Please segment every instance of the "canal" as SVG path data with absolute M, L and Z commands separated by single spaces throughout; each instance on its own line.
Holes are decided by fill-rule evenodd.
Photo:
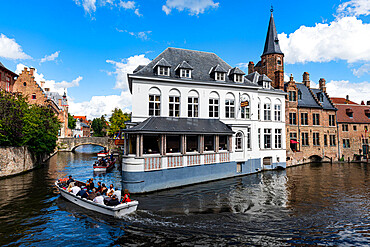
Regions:
M 241 246 L 245 245 L 274 246 L 309 245 L 354 246 L 370 246 L 370 203 L 369 170 L 366 164 L 314 164 L 289 168 L 287 170 L 266 172 L 143 195 L 134 196 L 140 203 L 136 213 L 119 220 L 84 210 L 52 193 L 55 179 L 72 174 L 76 178 L 83 180 L 93 177 L 95 182 L 102 181 L 108 184 L 112 183 L 120 187 L 120 173 L 118 169 L 106 174 L 93 174 L 92 165 L 100 148 L 95 146 L 82 146 L 74 153 L 60 153 L 52 157 L 45 167 L 16 177 L 0 180 L 0 245 L 5 246 L 183 246 Z

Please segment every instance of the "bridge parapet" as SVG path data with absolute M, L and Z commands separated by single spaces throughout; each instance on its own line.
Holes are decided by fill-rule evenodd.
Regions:
M 58 151 L 62 151 L 71 152 L 79 146 L 84 145 L 96 145 L 107 148 L 108 149 L 113 149 L 117 146 L 114 145 L 114 140 L 113 140 L 108 137 L 81 137 L 79 138 L 58 138 L 57 147 Z

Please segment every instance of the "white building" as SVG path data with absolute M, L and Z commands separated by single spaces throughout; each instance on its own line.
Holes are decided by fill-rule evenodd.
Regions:
M 130 90 L 132 94 L 132 120 L 131 128 L 125 130 L 125 155 L 123 161 L 124 186 L 133 192 L 142 192 L 252 173 L 265 169 L 272 169 L 285 166 L 286 155 L 285 138 L 285 92 L 272 88 L 268 77 L 255 72 L 247 76 L 238 68 L 233 68 L 213 53 L 173 48 L 168 48 L 146 66 L 139 66 L 132 74 L 128 75 Z

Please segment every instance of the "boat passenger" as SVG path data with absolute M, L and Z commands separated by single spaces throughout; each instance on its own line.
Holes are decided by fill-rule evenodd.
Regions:
M 97 197 L 96 189 L 94 187 L 93 189 L 89 191 L 88 196 L 88 198 L 86 199 L 93 200 L 94 200 L 95 197 Z
M 71 193 L 75 195 L 82 189 L 80 187 L 75 185 L 75 187 L 74 185 L 71 189 Z
M 97 183 L 98 187 L 96 188 L 96 192 L 101 192 L 102 186 L 101 187 L 101 182 L 100 181 Z
M 114 189 L 113 184 L 111 184 L 109 189 L 107 191 L 107 196 L 112 196 L 114 192 Z
M 107 206 L 115 206 L 120 204 L 120 203 L 117 197 L 115 196 L 117 195 L 113 195 L 111 199 L 112 200 L 110 200 L 107 202 Z
M 113 194 L 114 195 L 116 195 L 118 200 L 121 201 L 121 192 L 122 191 L 118 190 L 118 188 L 115 188 L 115 190 Z
M 88 194 L 89 195 L 85 189 L 81 189 L 76 195 L 76 196 L 80 196 L 82 198 L 88 198 Z
M 68 186 L 71 182 L 75 182 L 73 178 L 72 179 L 72 175 L 69 175 L 69 179 L 68 179 L 67 184 Z
M 108 190 L 105 184 L 105 183 L 102 184 L 101 193 L 102 195 L 106 195 L 106 194 Z
M 89 185 L 88 190 L 93 190 L 95 188 L 94 185 L 93 178 L 90 178 L 90 187 Z
M 104 205 L 104 198 L 98 191 L 97 196 L 92 200 L 95 202 L 99 204 Z
M 130 196 L 128 189 L 125 189 L 124 192 L 124 196 L 122 200 L 122 203 L 131 202 L 131 199 L 129 198 Z
M 73 186 L 74 188 L 74 182 L 70 182 L 72 183 L 69 183 L 67 190 L 69 192 L 71 192 L 72 188 Z

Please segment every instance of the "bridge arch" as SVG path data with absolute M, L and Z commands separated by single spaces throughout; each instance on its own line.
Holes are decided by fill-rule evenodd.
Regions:
M 100 146 L 104 148 L 105 146 L 107 149 L 111 149 L 115 148 L 114 142 L 115 141 L 107 137 L 81 137 L 79 138 L 60 138 L 58 139 L 58 143 L 57 145 L 58 151 L 65 151 L 70 152 L 74 151 L 77 147 L 84 145 L 95 145 Z
M 74 152 L 75 150 L 76 149 L 81 146 L 88 145 L 92 145 L 99 146 L 103 148 L 105 147 L 105 148 L 109 149 L 109 147 L 101 144 L 91 143 L 82 143 L 78 144 L 71 148 L 71 151 Z
M 313 155 L 308 158 L 310 161 L 311 162 L 321 162 L 322 161 L 322 157 L 318 155 Z

